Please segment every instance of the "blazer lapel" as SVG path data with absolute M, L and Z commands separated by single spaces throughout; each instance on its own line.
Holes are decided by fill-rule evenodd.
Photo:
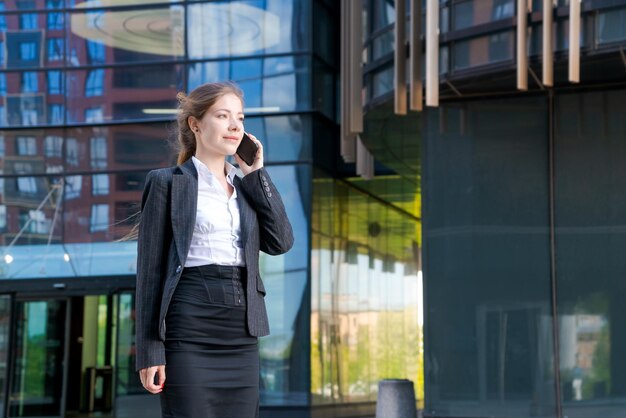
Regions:
M 194 228 L 197 208 L 198 182 L 197 172 L 191 158 L 184 163 L 178 166 L 174 173 L 173 178 L 171 198 L 171 215 L 173 234 L 181 265 L 185 263 L 191 242 Z

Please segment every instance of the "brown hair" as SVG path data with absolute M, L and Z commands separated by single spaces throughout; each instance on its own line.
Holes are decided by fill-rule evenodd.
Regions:
M 192 116 L 199 120 L 201 119 L 209 108 L 214 105 L 216 101 L 226 94 L 234 94 L 243 102 L 243 91 L 233 82 L 216 82 L 203 84 L 196 88 L 187 95 L 182 92 L 178 92 L 177 97 L 179 104 L 178 108 L 179 112 L 177 117 L 178 127 L 176 146 L 178 153 L 177 163 L 182 164 L 194 155 L 196 150 L 196 138 L 189 124 L 188 119 Z
M 193 116 L 197 119 L 200 120 L 211 106 L 224 95 L 231 93 L 235 95 L 243 102 L 243 91 L 233 82 L 217 82 L 203 84 L 196 88 L 187 95 L 181 91 L 176 96 L 179 102 L 178 110 L 176 139 L 175 143 L 171 137 L 170 142 L 178 154 L 177 164 L 182 164 L 194 155 L 196 150 L 196 138 L 188 122 L 189 117 Z M 130 232 L 116 241 L 125 241 L 137 239 L 138 233 L 140 211 L 130 216 L 137 219 Z

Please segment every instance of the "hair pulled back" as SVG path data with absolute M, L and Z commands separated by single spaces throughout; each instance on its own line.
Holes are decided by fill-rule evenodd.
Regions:
M 177 143 L 176 145 L 178 153 L 177 163 L 182 164 L 194 155 L 196 150 L 196 137 L 189 124 L 188 119 L 192 116 L 200 121 L 209 108 L 214 105 L 216 101 L 226 94 L 234 94 L 243 102 L 243 91 L 233 82 L 215 82 L 201 85 L 193 90 L 187 95 L 181 91 L 176 95 L 179 103 L 177 120 L 178 124 Z

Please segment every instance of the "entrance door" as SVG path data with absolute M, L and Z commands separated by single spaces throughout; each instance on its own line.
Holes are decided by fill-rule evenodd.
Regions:
M 15 358 L 11 373 L 11 383 L 9 401 L 9 417 L 60 417 L 64 415 L 63 391 L 65 386 L 64 369 L 64 359 L 66 340 L 66 332 L 68 320 L 68 301 L 64 299 L 45 299 L 43 300 L 17 300 L 15 308 L 16 325 L 15 340 Z

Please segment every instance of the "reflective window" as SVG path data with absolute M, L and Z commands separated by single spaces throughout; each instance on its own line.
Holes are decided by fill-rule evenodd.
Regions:
M 81 175 L 77 175 L 75 176 L 69 176 L 65 178 L 64 191 L 64 199 L 69 200 L 78 198 L 81 196 L 82 184 L 83 179 Z
M 487 23 L 507 18 L 514 16 L 515 10 L 515 4 L 513 0 L 495 0 L 491 2 L 487 2 L 479 0 L 473 0 L 455 4 L 454 6 L 453 29 L 458 30 Z
M 189 66 L 188 86 L 190 91 L 202 83 L 225 80 L 237 81 L 245 93 L 245 107 L 247 113 L 258 113 L 277 112 L 295 110 L 307 110 L 311 108 L 311 102 L 310 89 L 305 87 L 310 84 L 311 60 L 307 57 L 286 56 L 255 59 L 205 62 Z
M 65 106 L 62 104 L 50 104 L 48 107 L 48 123 L 58 125 L 64 124 L 65 110 Z
M 78 154 L 79 152 L 77 139 L 73 138 L 67 138 L 66 143 L 66 163 L 70 166 L 78 166 Z
M 48 90 L 48 94 L 52 94 L 54 95 L 59 94 L 63 94 L 62 81 L 63 83 L 63 76 L 61 71 L 56 71 L 52 70 L 47 73 Z
M 93 137 L 90 139 L 91 169 L 103 169 L 107 167 L 107 137 Z
M 64 20 L 64 14 L 61 12 L 52 12 L 47 14 L 47 30 L 63 30 L 65 21 Z M 51 3 L 50 1 L 47 3 Z
M 596 16 L 597 22 L 598 32 L 597 36 L 600 43 L 607 43 L 626 40 L 626 9 L 617 9 L 598 13 L 597 18 Z
M 72 30 L 68 37 L 68 48 L 72 51 L 70 64 L 75 66 L 108 63 L 175 60 L 184 58 L 184 33 L 185 29 L 184 8 L 181 4 L 171 6 L 159 6 L 154 8 L 98 10 L 83 11 L 80 7 L 71 12 Z M 115 1 L 115 5 L 122 4 Z
M 426 359 L 425 382 L 429 394 L 424 414 L 446 417 L 471 416 L 492 416 L 514 418 L 536 414 L 553 418 L 556 410 L 555 391 L 553 325 L 551 313 L 549 207 L 547 98 L 517 98 L 509 100 L 488 100 L 450 104 L 426 112 L 423 160 L 428 162 L 424 169 L 422 186 L 428 198 L 423 201 L 425 292 L 428 310 L 425 314 Z
M 387 26 L 395 22 L 395 0 L 377 0 L 373 2 L 374 8 L 372 16 L 372 32 Z
M 38 25 L 38 14 L 34 13 L 24 13 L 20 15 L 20 29 L 25 30 L 30 30 L 37 29 Z M 18 5 L 22 3 L 23 2 L 17 2 Z
M 47 41 L 48 57 L 48 61 L 62 61 L 64 58 L 65 40 L 62 38 L 55 37 L 53 38 L 48 38 Z
M 385 68 L 372 74 L 372 90 L 373 98 L 378 97 L 393 90 L 393 84 L 394 78 L 393 67 L 388 67 L 390 68 Z
M 91 207 L 91 211 L 90 232 L 107 231 L 110 225 L 109 218 L 109 204 L 93 204 Z
M 105 69 L 97 69 L 89 71 L 87 76 L 85 89 L 85 93 L 86 97 L 101 96 L 103 95 L 104 87 L 104 81 Z
M 415 233 L 418 228 L 417 221 L 346 184 L 319 174 L 313 181 L 311 273 L 311 388 L 313 404 L 377 401 L 377 383 L 384 378 L 407 378 L 416 383 L 417 397 L 422 401 L 423 393 L 418 386 L 423 363 L 420 347 L 419 283 L 420 275 L 418 268 L 419 237 Z M 397 187 L 394 180 L 388 180 L 379 190 L 387 195 Z
M 33 93 L 38 92 L 39 88 L 38 87 L 39 83 L 38 82 L 38 72 L 22 72 L 22 87 L 21 89 L 23 93 Z
M 19 49 L 20 59 L 24 61 L 31 61 L 36 59 L 37 49 L 37 43 L 28 41 L 19 44 Z
M 308 308 L 310 296 L 307 291 L 309 254 L 308 242 L 309 230 L 307 215 L 310 205 L 310 167 L 303 165 L 288 165 L 284 166 L 269 166 L 267 169 L 283 199 L 289 219 L 293 227 L 295 240 L 293 248 L 286 254 L 272 257 L 261 252 L 260 271 L 267 293 L 266 300 L 271 330 L 271 336 L 260 339 L 259 344 L 261 360 L 261 403 L 267 405 L 302 405 L 307 403 L 309 386 L 308 368 L 309 364 L 309 329 L 310 313 Z
M 6 77 L 6 73 L 0 73 L 0 94 L 1 96 L 5 96 L 7 92 Z M 0 44 L 0 48 L 2 47 Z
M 103 115 L 104 115 L 102 107 L 98 106 L 99 107 L 91 107 L 84 110 L 84 122 L 89 123 L 100 123 L 104 121 L 104 119 Z
M 511 31 L 507 31 L 456 43 L 453 48 L 454 54 L 454 69 L 457 70 L 485 65 L 514 59 L 513 58 L 515 37 Z
M 16 139 L 17 151 L 17 155 L 22 156 L 37 156 L 37 140 L 35 137 L 25 136 L 18 136 Z
M 263 143 L 265 161 L 269 163 L 278 162 L 305 160 L 310 160 L 311 156 L 311 140 L 310 136 L 311 122 L 310 117 L 305 115 L 291 115 L 285 116 L 247 117 L 245 121 L 245 130 L 252 133 Z
M 7 68 L 29 68 L 41 66 L 42 50 L 42 38 L 41 33 L 34 31 L 21 32 L 17 31 L 6 31 L 4 35 L 6 47 L 6 57 L 5 59 Z
M 87 48 L 87 62 L 90 64 L 99 64 L 105 62 L 105 44 L 91 40 L 86 40 Z M 80 60 L 76 57 L 72 57 L 76 59 L 71 63 L 79 66 Z
M 556 250 L 561 387 L 564 416 L 590 418 L 623 414 L 623 406 L 619 403 L 626 383 L 622 350 L 626 345 L 626 330 L 623 325 L 623 319 L 626 315 L 623 299 L 626 270 L 623 253 L 626 242 L 626 192 L 622 184 L 626 176 L 626 91 L 614 89 L 587 93 L 557 95 L 555 103 L 555 227 Z
M 0 14 L 0 31 L 5 31 L 7 28 L 6 17 L 4 14 Z M 4 1 L 0 1 L 0 13 L 3 13 L 5 10 L 6 12 L 6 6 Z
M 298 51 L 309 48 L 307 36 L 311 33 L 308 27 L 308 2 L 281 0 L 269 2 L 258 0 L 192 3 L 188 7 L 187 24 L 188 28 L 187 45 L 189 58 L 194 59 L 252 55 Z M 206 22 L 214 23 L 208 26 Z
M 67 71 L 67 96 L 68 123 L 95 123 L 134 119 L 151 119 L 168 117 L 174 113 L 177 103 L 175 98 L 178 91 L 182 90 L 182 66 L 163 65 L 148 68 L 144 67 L 110 68 L 87 71 L 83 70 Z M 146 77 L 147 70 L 151 76 Z
M 101 195 L 108 195 L 110 188 L 109 179 L 109 175 L 105 174 L 97 174 L 92 176 L 92 195 L 96 196 Z
M 47 157 L 62 157 L 62 153 L 63 137 L 59 136 L 46 136 L 44 142 L 44 155 Z

